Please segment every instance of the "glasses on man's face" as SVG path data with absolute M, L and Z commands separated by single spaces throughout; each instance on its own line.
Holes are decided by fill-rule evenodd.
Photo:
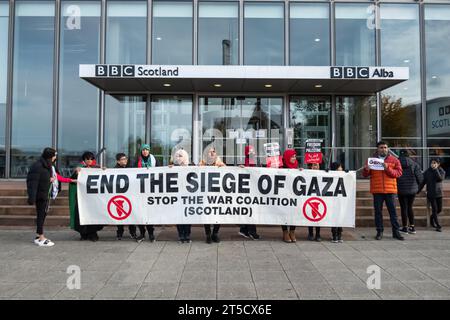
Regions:
M 126 161 L 128 159 L 126 158 L 123 158 L 119 159 L 119 161 Z

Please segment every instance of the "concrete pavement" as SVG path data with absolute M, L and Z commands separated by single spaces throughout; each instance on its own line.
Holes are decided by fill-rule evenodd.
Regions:
M 248 299 L 450 299 L 450 230 L 444 230 L 441 234 L 431 230 L 419 229 L 416 235 L 406 235 L 406 241 L 393 240 L 388 231 L 382 241 L 374 241 L 374 229 L 344 229 L 344 244 L 330 244 L 330 229 L 322 228 L 323 243 L 306 241 L 306 228 L 298 228 L 298 241 L 294 245 L 280 242 L 281 232 L 277 227 L 262 227 L 258 229 L 263 239 L 259 241 L 248 240 L 238 236 L 238 227 L 223 227 L 221 231 L 222 243 L 206 245 L 201 227 L 193 227 L 193 243 L 181 244 L 176 241 L 176 227 L 156 227 L 157 242 L 153 243 L 146 241 L 139 244 L 129 239 L 127 233 L 122 241 L 115 240 L 115 230 L 110 227 L 100 233 L 100 242 L 79 241 L 76 232 L 65 229 L 48 230 L 46 235 L 57 244 L 50 248 L 38 247 L 32 244 L 33 229 L 0 228 L 0 299 Z M 368 289 L 366 282 L 369 276 L 367 268 L 374 265 L 380 267 L 381 289 Z M 79 267 L 81 272 L 80 289 L 69 289 L 67 285 L 69 265 Z

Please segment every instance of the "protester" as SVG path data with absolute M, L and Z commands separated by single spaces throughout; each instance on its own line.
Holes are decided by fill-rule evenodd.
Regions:
M 184 149 L 180 149 L 175 152 L 173 157 L 173 161 L 172 161 L 174 166 L 187 166 L 192 165 L 189 160 L 189 154 Z M 180 242 L 183 243 L 191 243 L 190 234 L 191 236 L 191 225 L 189 224 L 184 224 L 180 225 L 177 225 L 178 237 Z M 168 166 L 172 168 L 172 165 Z
M 298 163 L 296 151 L 293 149 L 286 149 L 283 155 L 283 168 L 290 169 L 298 169 L 299 167 L 299 163 Z M 290 226 L 282 225 L 283 239 L 283 241 L 288 243 L 292 242 L 296 242 L 296 237 L 295 233 L 296 227 L 294 226 Z
M 394 195 L 397 194 L 397 178 L 402 175 L 402 168 L 399 160 L 394 156 L 389 154 L 389 149 L 387 143 L 383 141 L 379 141 L 377 144 L 377 151 L 372 157 L 383 160 L 382 170 L 374 170 L 369 168 L 368 161 L 365 165 L 362 173 L 364 177 L 370 177 L 370 191 L 373 195 L 375 215 L 375 221 L 377 233 L 375 239 L 377 240 L 381 240 L 384 232 L 382 210 L 383 202 L 385 202 L 389 212 L 392 229 L 393 238 L 400 240 L 404 240 L 399 231 L 400 227 L 398 222 L 394 200 Z
M 440 167 L 440 163 L 439 159 L 435 158 L 430 161 L 430 166 L 424 173 L 424 178 L 422 182 L 419 187 L 419 193 L 426 184 L 427 190 L 427 199 L 430 204 L 432 209 L 432 213 L 430 217 L 430 223 L 432 227 L 436 229 L 436 231 L 441 232 L 442 228 L 438 221 L 438 215 L 442 210 L 442 199 L 443 195 L 442 188 L 442 182 L 445 178 L 445 171 Z
M 103 226 L 97 225 L 80 225 L 79 216 L 77 196 L 77 187 L 75 183 L 71 183 L 69 186 L 69 203 L 71 219 L 70 220 L 70 224 L 71 228 L 80 233 L 80 240 L 90 240 L 94 242 L 99 240 L 97 232 L 103 229 Z M 92 168 L 100 168 L 97 164 L 95 159 L 95 155 L 91 152 L 84 152 L 82 156 L 82 161 L 79 165 L 75 170 L 71 177 L 73 179 L 77 179 L 80 171 L 83 168 L 87 169 Z
M 307 239 L 310 241 L 315 241 L 319 242 L 323 241 L 321 239 L 320 232 L 321 228 L 320 227 L 310 227 L 312 226 L 308 227 L 308 235 Z M 309 163 L 308 165 L 308 169 L 313 170 L 320 170 L 320 164 L 318 163 Z M 314 237 L 314 228 L 315 228 L 316 234 Z
M 202 166 L 213 166 L 222 167 L 226 166 L 225 164 L 220 158 L 217 154 L 215 147 L 209 147 L 207 150 L 205 157 L 200 161 L 199 165 Z M 206 242 L 209 244 L 213 242 L 219 243 L 220 242 L 219 233 L 220 228 L 220 224 L 214 224 L 213 231 L 211 235 L 211 226 L 209 225 L 204 225 L 204 227 L 206 235 Z
M 127 156 L 123 153 L 120 153 L 116 154 L 116 163 L 115 168 L 128 168 L 128 160 Z M 137 240 L 136 227 L 135 225 L 129 225 L 128 228 L 130 235 L 131 239 Z M 122 239 L 124 232 L 124 226 L 122 225 L 118 225 L 117 228 L 116 237 L 117 235 L 117 240 L 122 240 Z
M 144 143 L 141 147 L 141 151 L 136 164 L 136 167 L 141 168 L 149 168 L 159 166 L 157 162 L 155 157 L 150 153 L 150 145 Z M 139 243 L 145 240 L 145 235 L 147 229 L 150 242 L 155 242 L 154 229 L 154 225 L 139 225 L 140 235 L 135 239 Z
M 45 148 L 42 153 L 40 158 L 32 165 L 28 173 L 26 181 L 27 185 L 28 204 L 36 206 L 37 219 L 36 220 L 36 233 L 37 235 L 34 240 L 34 243 L 39 246 L 49 247 L 55 245 L 51 240 L 46 238 L 44 234 L 43 228 L 45 220 L 49 207 L 49 199 L 51 194 L 52 178 L 52 167 L 57 155 L 56 150 L 52 148 Z
M 419 188 L 423 181 L 423 174 L 418 164 L 409 157 L 409 152 L 406 150 L 401 150 L 399 160 L 402 166 L 403 174 L 397 179 L 398 197 L 401 209 L 402 227 L 399 232 L 412 234 L 416 234 L 415 225 L 413 207 L 414 200 Z M 409 221 L 409 227 L 408 224 L 408 219 Z
M 239 235 L 243 236 L 245 238 L 249 238 L 253 240 L 258 240 L 261 238 L 260 237 L 257 233 L 256 225 L 241 225 L 240 228 Z M 251 145 L 247 145 L 244 150 L 245 156 L 245 163 L 244 161 L 245 166 L 243 167 L 255 167 L 256 165 L 256 153 L 254 147 Z
M 342 235 L 343 228 L 341 227 L 333 227 L 331 228 L 332 234 L 332 243 L 341 243 L 343 242 Z M 330 170 L 335 171 L 344 171 L 344 165 L 339 162 L 333 162 L 330 166 Z

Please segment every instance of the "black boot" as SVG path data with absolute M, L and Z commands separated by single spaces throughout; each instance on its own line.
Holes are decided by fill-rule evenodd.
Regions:
M 314 231 L 313 227 L 308 227 L 308 235 L 307 239 L 310 241 L 314 241 L 314 234 L 313 229 Z
M 206 243 L 211 244 L 212 242 L 211 233 L 206 233 Z
M 320 227 L 316 227 L 316 232 L 315 241 L 319 242 L 323 241 L 321 240 L 320 231 Z
M 383 231 L 377 231 L 377 233 L 375 239 L 377 240 L 381 240 L 383 237 Z
M 402 240 L 403 242 L 404 238 L 400 233 L 399 230 L 395 229 L 397 230 L 393 230 L 393 238 L 398 240 Z
M 220 241 L 220 239 L 217 232 L 216 232 L 212 234 L 212 241 L 216 243 L 219 243 Z

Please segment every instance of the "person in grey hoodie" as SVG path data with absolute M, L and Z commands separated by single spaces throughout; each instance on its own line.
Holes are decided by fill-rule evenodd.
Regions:
M 430 217 L 430 224 L 437 230 L 435 231 L 441 232 L 442 228 L 438 221 L 438 215 L 442 210 L 442 199 L 443 195 L 442 188 L 442 182 L 445 178 L 445 171 L 440 167 L 440 163 L 439 159 L 432 159 L 430 162 L 430 166 L 424 173 L 424 179 L 422 183 L 419 187 L 419 193 L 426 184 L 427 188 L 427 198 L 430 204 L 432 209 L 432 213 Z
M 399 159 L 404 173 L 397 179 L 398 197 L 401 209 L 402 227 L 399 232 L 414 234 L 416 233 L 415 227 L 413 207 L 414 200 L 419 188 L 423 181 L 423 175 L 419 165 L 409 157 L 409 154 L 408 150 L 401 150 Z M 408 219 L 409 221 L 409 228 L 408 225 Z

